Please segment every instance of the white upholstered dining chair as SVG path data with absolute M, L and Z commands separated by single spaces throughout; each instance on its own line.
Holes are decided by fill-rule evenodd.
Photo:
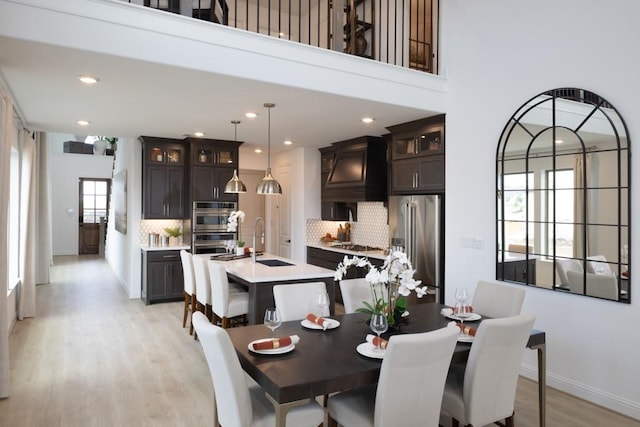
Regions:
M 220 319 L 222 328 L 230 327 L 232 322 L 239 323 L 243 325 L 247 325 L 247 316 L 249 308 L 249 299 L 248 292 L 230 292 L 230 286 L 225 268 L 214 261 L 208 261 L 208 268 L 212 294 L 212 307 L 213 315 Z
M 345 427 L 358 426 L 370 426 L 437 427 L 445 382 L 459 331 L 457 327 L 449 326 L 432 332 L 396 335 L 391 337 L 382 362 L 378 384 L 329 396 L 327 408 L 330 419 Z
M 192 255 L 185 250 L 181 250 L 180 253 L 183 272 L 184 284 L 184 298 L 183 321 L 183 328 L 186 327 L 187 319 L 189 319 L 190 327 L 189 333 L 193 335 L 193 325 L 191 321 L 191 316 L 195 310 L 196 302 L 196 294 L 194 274 L 192 259 Z
M 367 301 L 371 303 L 373 298 L 372 295 L 370 283 L 363 278 L 358 278 L 354 279 L 342 279 L 339 284 L 343 302 L 344 308 L 346 314 L 353 313 L 359 308 L 364 308 L 363 301 Z
M 194 326 L 204 352 L 212 379 L 216 402 L 217 418 L 222 426 L 229 427 L 268 427 L 275 426 L 276 419 L 274 406 L 267 398 L 263 389 L 255 384 L 249 385 L 241 366 L 230 338 L 225 330 L 209 322 L 205 315 L 199 312 L 194 314 L 193 319 Z M 286 425 L 297 427 L 315 427 L 324 422 L 324 409 L 312 398 L 308 403 L 295 407 L 288 412 L 286 418 Z
M 308 313 L 314 312 L 314 301 L 318 294 L 327 292 L 326 286 L 324 282 L 304 282 L 306 283 L 285 284 L 273 286 L 273 293 L 275 304 L 281 315 L 282 321 L 299 320 L 305 319 Z
M 525 295 L 525 290 L 521 287 L 511 286 L 483 281 L 479 281 L 473 295 L 472 305 L 474 312 L 488 317 L 497 318 L 514 316 L 520 314 Z
M 514 426 L 514 405 L 518 378 L 523 355 L 535 318 L 534 314 L 522 314 L 517 316 L 483 320 L 477 330 L 467 363 L 452 365 L 446 383 L 442 403 L 442 410 L 453 417 L 452 427 L 463 425 L 482 426 L 506 419 L 506 426 Z

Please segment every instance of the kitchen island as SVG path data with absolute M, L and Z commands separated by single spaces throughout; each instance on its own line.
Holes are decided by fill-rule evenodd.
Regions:
M 291 260 L 267 253 L 258 254 L 256 263 L 249 257 L 225 261 L 222 257 L 209 254 L 199 254 L 194 256 L 205 257 L 224 266 L 230 281 L 238 284 L 247 289 L 249 293 L 249 307 L 248 320 L 249 324 L 259 324 L 263 322 L 264 313 L 267 307 L 271 307 L 275 305 L 273 297 L 273 285 L 282 284 L 320 282 L 325 282 L 330 301 L 330 313 L 335 315 L 335 288 L 334 279 L 335 271 L 317 266 Z

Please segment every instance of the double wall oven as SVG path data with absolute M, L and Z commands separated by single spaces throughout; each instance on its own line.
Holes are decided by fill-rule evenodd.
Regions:
M 225 241 L 232 240 L 237 240 L 237 232 L 227 232 L 227 224 L 230 214 L 237 209 L 237 202 L 210 201 L 193 201 L 192 212 L 191 249 L 193 254 L 202 253 L 225 253 Z

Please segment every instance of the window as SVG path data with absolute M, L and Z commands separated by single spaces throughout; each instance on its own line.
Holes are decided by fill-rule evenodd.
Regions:
M 552 254 L 555 247 L 555 256 L 572 257 L 574 253 L 573 247 L 574 221 L 574 172 L 572 168 L 567 170 L 546 171 L 546 180 L 547 184 L 546 199 L 547 210 L 545 223 L 549 225 L 545 229 L 547 247 L 545 253 Z M 554 222 L 555 224 L 555 245 L 554 244 Z M 554 213 L 554 206 L 557 207 Z
M 534 246 L 534 222 L 526 220 L 529 218 L 534 218 L 535 206 L 534 198 L 532 193 L 534 173 L 515 173 L 513 174 L 505 174 L 503 184 L 505 230 L 506 249 L 511 252 L 524 253 L 524 248 Z
M 100 223 L 100 217 L 107 217 L 108 203 L 108 180 L 101 180 L 81 179 L 81 223 Z

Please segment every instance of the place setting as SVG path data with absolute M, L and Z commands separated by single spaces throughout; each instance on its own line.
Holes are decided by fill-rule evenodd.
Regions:
M 388 341 L 382 338 L 380 335 L 388 330 L 388 324 L 386 315 L 382 313 L 375 313 L 371 315 L 370 328 L 377 335 L 368 334 L 364 342 L 360 344 L 356 347 L 356 351 L 360 354 L 366 357 L 378 359 L 383 359 L 386 349 L 388 345 Z
M 282 323 L 281 316 L 277 308 L 269 308 L 265 311 L 264 322 L 265 326 L 271 330 L 272 337 L 251 341 L 248 345 L 248 350 L 254 353 L 265 355 L 276 355 L 288 353 L 294 350 L 296 345 L 300 339 L 298 335 L 293 335 L 279 338 L 275 338 L 275 331 Z
M 471 343 L 475 336 L 476 329 L 468 326 L 464 326 L 464 321 L 477 321 L 483 317 L 479 314 L 473 312 L 473 307 L 468 303 L 469 295 L 467 288 L 457 288 L 455 293 L 456 303 L 453 308 L 444 308 L 440 311 L 442 315 L 450 319 L 455 321 L 455 325 L 460 329 L 460 333 L 458 337 L 458 342 Z
M 301 324 L 305 329 L 320 330 L 324 331 L 334 329 L 340 326 L 340 321 L 326 317 L 329 315 L 329 308 L 330 306 L 328 294 L 324 293 L 319 293 L 316 298 L 316 308 L 315 313 L 311 313 L 307 314 L 306 318 L 301 321 Z

